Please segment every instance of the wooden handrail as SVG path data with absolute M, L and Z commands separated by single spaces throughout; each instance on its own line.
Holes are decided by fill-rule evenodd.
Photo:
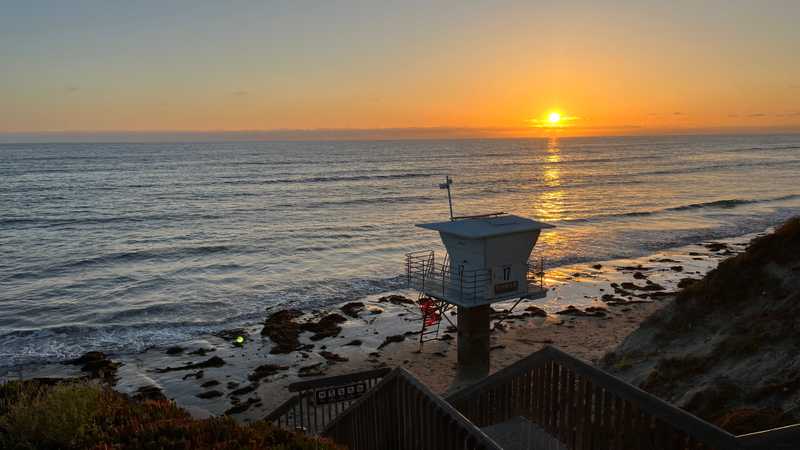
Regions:
M 549 346 L 501 370 L 479 382 L 453 394 L 447 400 L 480 427 L 504 421 L 514 415 L 521 415 L 540 420 L 543 428 L 566 441 L 567 448 L 585 448 L 572 442 L 619 439 L 628 432 L 624 439 L 633 439 L 631 435 L 644 432 L 663 434 L 673 439 L 695 443 L 673 448 L 695 448 L 691 445 L 706 445 L 702 448 L 733 449 L 741 448 L 741 443 L 731 434 L 634 386 L 553 347 Z M 624 427 L 610 431 L 605 430 L 609 425 Z M 612 424 L 606 423 L 611 415 L 617 422 Z
M 381 378 L 391 372 L 391 368 L 376 369 L 346 374 L 308 380 L 293 383 L 288 386 L 289 392 L 296 392 L 332 386 L 336 386 L 375 378 Z
M 786 426 L 737 436 L 737 439 L 745 449 L 782 450 L 796 449 L 800 448 L 800 424 Z
M 366 449 L 423 448 L 427 449 L 502 450 L 496 443 L 455 409 L 403 368 L 396 368 L 366 395 L 360 398 L 328 425 L 322 434 L 355 450 Z

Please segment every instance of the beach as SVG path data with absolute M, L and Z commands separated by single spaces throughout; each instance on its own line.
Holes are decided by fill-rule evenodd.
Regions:
M 421 324 L 415 293 L 401 290 L 370 295 L 323 310 L 303 312 L 291 320 L 300 323 L 320 323 L 322 318 L 336 315 L 346 319 L 336 323 L 338 330 L 299 333 L 298 349 L 276 354 L 271 352 L 276 342 L 262 334 L 263 323 L 203 336 L 197 339 L 180 342 L 169 348 L 155 348 L 133 354 L 109 354 L 108 358 L 119 366 L 114 371 L 115 389 L 131 395 L 156 389 L 198 418 L 229 413 L 243 422 L 261 419 L 292 394 L 286 388 L 292 382 L 382 367 L 403 367 L 411 371 L 436 392 L 445 393 L 451 385 L 455 372 L 455 332 L 443 319 L 438 340 L 424 343 L 420 352 L 418 334 Z M 653 312 L 669 303 L 682 280 L 700 278 L 721 260 L 742 251 L 756 234 L 683 246 L 632 259 L 619 259 L 564 266 L 547 271 L 546 284 L 550 289 L 545 299 L 523 301 L 508 313 L 513 303 L 496 303 L 491 338 L 491 371 L 496 371 L 547 345 L 555 346 L 592 364 L 615 347 Z M 79 366 L 57 363 L 20 366 L 0 373 L 3 379 L 42 377 L 86 376 Z M 448 312 L 450 320 L 457 325 L 457 316 Z M 280 310 L 265 311 L 266 318 Z

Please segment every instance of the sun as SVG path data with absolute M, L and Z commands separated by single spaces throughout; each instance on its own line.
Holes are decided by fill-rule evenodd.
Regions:
M 558 124 L 561 120 L 561 114 L 558 112 L 550 112 L 547 119 L 550 124 Z

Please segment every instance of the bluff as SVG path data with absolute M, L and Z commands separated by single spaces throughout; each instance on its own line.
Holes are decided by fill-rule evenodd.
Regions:
M 800 422 L 800 217 L 789 220 L 770 234 L 754 239 L 745 252 L 725 260 L 701 280 L 687 280 L 673 302 L 650 317 L 616 349 L 603 358 L 601 365 L 604 369 L 735 434 L 740 434 Z

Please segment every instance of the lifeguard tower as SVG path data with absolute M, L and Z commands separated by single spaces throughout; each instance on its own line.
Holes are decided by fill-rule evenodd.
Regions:
M 545 297 L 547 291 L 543 284 L 543 259 L 531 261 L 531 254 L 542 230 L 554 226 L 523 217 L 502 213 L 458 217 L 452 216 L 452 201 L 450 221 L 416 224 L 420 227 L 439 232 L 447 254 L 438 257 L 433 250 L 410 253 L 406 255 L 407 278 L 410 287 L 419 291 L 423 320 L 420 343 L 430 340 L 429 335 L 437 332 L 441 320 L 449 309 L 457 307 L 458 365 L 456 384 L 469 382 L 488 376 L 489 366 L 491 304 L 502 301 L 514 300 L 533 299 Z M 442 188 L 447 188 L 449 199 L 452 180 L 448 177 Z

